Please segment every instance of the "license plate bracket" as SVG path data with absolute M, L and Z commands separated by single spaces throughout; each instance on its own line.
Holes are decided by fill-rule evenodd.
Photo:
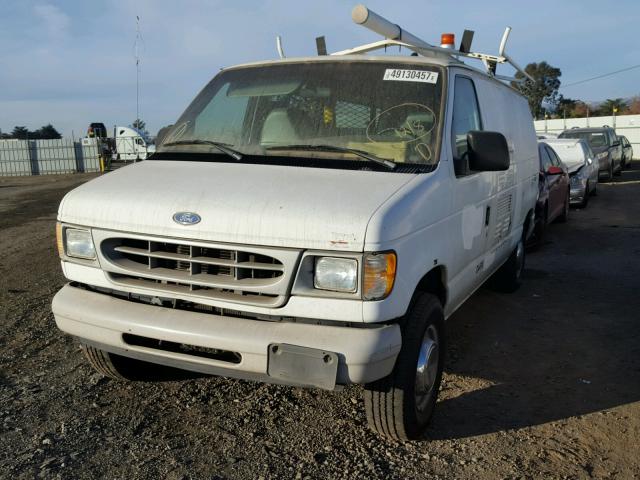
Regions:
M 331 390 L 335 389 L 339 359 L 338 355 L 334 352 L 288 344 L 270 344 L 268 348 L 268 375 L 288 383 L 318 387 L 324 389 Z

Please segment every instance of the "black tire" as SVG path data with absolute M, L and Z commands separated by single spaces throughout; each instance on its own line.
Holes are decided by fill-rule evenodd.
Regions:
M 570 193 L 568 190 L 567 193 L 564 205 L 562 214 L 558 217 L 558 222 L 561 223 L 565 223 L 568 221 L 570 206 Z
M 156 365 L 146 362 L 107 352 L 88 345 L 82 345 L 82 349 L 85 356 L 93 368 L 99 373 L 104 376 L 115 380 L 124 381 L 150 379 L 154 376 L 154 372 Z
M 418 293 L 403 321 L 402 332 L 402 346 L 391 374 L 384 378 L 365 386 L 364 397 L 365 408 L 369 427 L 376 432 L 390 438 L 403 441 L 423 438 L 423 434 L 432 416 L 441 383 L 446 347 L 443 309 L 437 297 L 428 293 Z M 419 361 L 423 366 L 422 375 L 418 374 Z M 420 388 L 420 384 L 428 387 Z
M 586 208 L 588 204 L 590 195 L 589 187 L 589 183 L 588 180 L 585 189 L 585 193 L 582 201 L 580 204 L 580 208 Z
M 613 181 L 614 175 L 614 164 L 612 160 L 609 167 L 608 176 L 608 181 Z
M 513 293 L 522 285 L 522 275 L 524 271 L 526 255 L 522 237 L 508 259 L 494 274 L 489 283 L 493 289 L 505 293 Z
M 598 195 L 597 188 L 599 182 L 596 182 L 596 184 L 590 194 L 593 196 L 597 196 Z
M 547 205 L 545 204 L 542 214 L 542 218 L 538 218 L 538 216 L 536 216 L 532 235 L 529 241 L 526 245 L 530 250 L 536 250 L 541 247 L 544 240 L 546 230 L 548 215 Z

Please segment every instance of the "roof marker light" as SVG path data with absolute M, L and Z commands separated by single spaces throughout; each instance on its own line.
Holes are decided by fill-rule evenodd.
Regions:
M 441 48 L 454 49 L 455 47 L 455 35 L 452 33 L 444 33 L 442 34 L 441 35 Z

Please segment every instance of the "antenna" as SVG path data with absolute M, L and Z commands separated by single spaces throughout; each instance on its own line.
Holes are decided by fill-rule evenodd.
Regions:
M 281 59 L 285 58 L 285 56 L 282 44 L 282 40 L 280 35 L 277 35 L 276 38 L 276 46 L 279 56 Z
M 140 26 L 140 20 L 139 16 L 136 16 L 136 35 L 134 43 L 134 55 L 136 66 L 136 117 L 135 121 L 138 128 L 139 126 L 140 115 L 139 108 L 140 86 L 140 75 L 141 71 L 140 60 L 140 49 L 144 50 L 144 41 L 141 33 Z
M 535 80 L 513 60 L 505 51 L 511 28 L 507 27 L 502 37 L 499 48 L 499 54 L 495 55 L 473 52 L 469 51 L 473 34 L 465 31 L 460 51 L 432 45 L 403 29 L 398 25 L 377 14 L 362 4 L 355 6 L 352 12 L 353 21 L 383 36 L 384 40 L 333 53 L 331 55 L 341 55 L 360 54 L 384 48 L 391 45 L 403 46 L 422 56 L 438 56 L 453 59 L 459 61 L 459 57 L 473 58 L 483 62 L 487 74 L 497 79 L 507 82 L 522 82 L 526 79 Z M 497 63 L 509 63 L 514 69 L 522 74 L 525 78 L 519 78 L 504 76 L 495 74 Z

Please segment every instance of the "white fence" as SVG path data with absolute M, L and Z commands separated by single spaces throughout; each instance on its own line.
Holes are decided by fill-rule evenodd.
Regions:
M 99 144 L 96 139 L 85 138 L 80 141 L 68 139 L 46 140 L 0 140 L 0 176 L 20 176 L 88 172 L 100 172 Z
M 536 132 L 541 133 L 553 133 L 558 134 L 565 130 L 575 127 L 583 128 L 588 127 L 601 127 L 606 125 L 614 128 L 617 134 L 625 136 L 633 146 L 634 154 L 634 159 L 640 159 L 640 115 L 624 115 L 620 116 L 609 116 L 582 118 L 554 119 L 534 121 Z

